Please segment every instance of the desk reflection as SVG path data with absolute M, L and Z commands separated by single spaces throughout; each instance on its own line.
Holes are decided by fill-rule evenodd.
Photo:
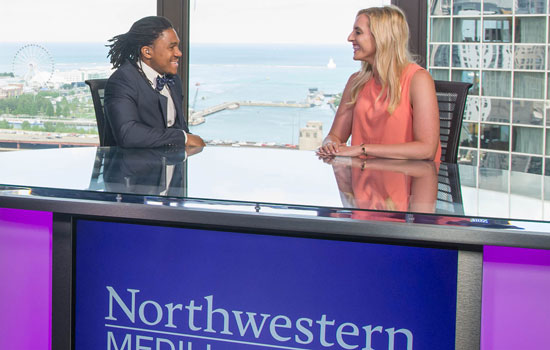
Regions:
M 332 165 L 343 206 L 350 209 L 362 209 L 391 212 L 434 213 L 436 209 L 436 204 L 438 197 L 438 172 L 439 164 L 431 161 L 380 159 L 369 159 L 336 157 L 324 161 Z M 364 219 L 380 219 L 380 214 L 386 219 L 403 220 L 403 214 L 390 215 L 382 213 L 367 211 L 354 211 L 351 218 Z
M 200 147 L 186 148 L 131 149 L 117 148 L 98 148 L 90 188 L 102 186 L 97 182 L 101 175 L 103 179 L 103 187 L 105 191 L 117 193 L 128 193 L 144 195 L 153 195 L 183 197 L 186 193 L 185 164 L 187 158 L 202 151 Z

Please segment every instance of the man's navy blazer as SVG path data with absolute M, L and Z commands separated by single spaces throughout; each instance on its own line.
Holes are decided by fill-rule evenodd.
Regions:
M 153 88 L 147 79 L 141 74 L 133 63 L 126 61 L 111 76 L 108 80 L 105 90 L 104 106 L 106 119 L 110 127 L 117 145 L 130 148 L 149 148 L 170 145 L 185 145 L 185 134 L 181 131 L 189 132 L 182 109 L 183 94 L 181 81 L 178 76 L 174 76 L 176 82 L 170 88 L 170 92 L 175 105 L 176 117 L 173 127 L 167 128 L 167 107 L 168 99 Z
M 182 197 L 184 194 L 185 184 L 183 174 L 183 168 L 186 158 L 185 148 L 166 148 L 144 149 L 120 148 L 109 149 L 106 154 L 104 149 L 96 152 L 100 156 L 105 153 L 104 162 L 94 165 L 94 167 L 103 165 L 103 178 L 106 191 L 120 193 L 137 193 L 144 194 L 159 195 L 164 192 L 166 195 Z M 166 177 L 168 165 L 173 167 L 172 176 Z M 99 173 L 99 169 L 93 169 L 96 171 Z

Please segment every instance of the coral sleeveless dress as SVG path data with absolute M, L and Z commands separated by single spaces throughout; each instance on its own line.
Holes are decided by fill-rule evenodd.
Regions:
M 370 144 L 395 144 L 409 142 L 413 141 L 413 110 L 411 104 L 409 91 L 413 75 L 423 68 L 416 64 L 410 63 L 404 70 L 400 79 L 401 87 L 401 100 L 394 112 L 390 115 L 387 110 L 389 102 L 385 100 L 385 95 L 377 100 L 382 88 L 381 86 L 375 83 L 375 79 L 370 79 L 359 93 L 353 112 L 352 133 L 351 145 Z M 440 145 L 433 161 L 439 161 L 441 157 L 441 147 Z

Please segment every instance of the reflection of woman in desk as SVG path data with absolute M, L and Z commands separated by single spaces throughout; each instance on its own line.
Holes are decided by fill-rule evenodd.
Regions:
M 431 161 L 376 159 L 368 159 L 337 157 L 331 160 L 336 179 L 341 195 L 344 207 L 351 209 L 355 208 L 380 211 L 399 212 L 434 213 L 437 196 L 437 164 Z M 363 211 L 355 211 L 351 217 L 359 219 L 392 219 L 392 215 L 386 213 Z M 397 218 L 402 221 L 403 214 L 393 216 L 393 221 Z
M 318 151 L 321 156 L 335 155 L 346 156 L 368 155 L 385 158 L 438 160 L 440 156 L 439 135 L 439 115 L 434 83 L 429 73 L 413 62 L 407 47 L 409 32 L 405 17 L 401 10 L 394 6 L 377 7 L 359 11 L 348 41 L 352 43 L 354 52 L 353 59 L 362 62 L 361 70 L 351 76 L 345 88 L 331 130 Z M 351 147 L 346 143 L 351 134 Z

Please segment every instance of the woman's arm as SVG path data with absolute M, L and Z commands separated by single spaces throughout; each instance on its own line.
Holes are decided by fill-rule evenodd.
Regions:
M 394 159 L 372 158 L 362 159 L 360 158 L 352 158 L 352 167 L 359 167 L 364 170 L 380 170 L 385 171 L 398 172 L 414 178 L 421 178 L 429 175 L 433 175 L 434 171 L 437 174 L 435 163 L 433 161 L 417 160 Z
M 363 147 L 367 155 L 383 158 L 406 159 L 422 159 L 433 160 L 437 152 L 439 141 L 439 110 L 435 90 L 435 86 L 433 80 L 428 72 L 424 70 L 420 70 L 414 74 L 411 83 L 410 92 L 410 96 L 413 112 L 413 141 L 399 144 L 365 144 Z M 364 153 L 361 146 L 341 146 L 335 154 L 341 156 L 358 156 Z
M 318 155 L 331 155 L 337 153 L 341 145 L 346 143 L 351 134 L 353 115 L 353 111 L 354 105 L 350 105 L 351 97 L 351 86 L 353 80 L 358 73 L 355 73 L 350 76 L 343 92 L 341 100 L 338 108 L 330 131 L 318 151 Z
M 411 178 L 409 210 L 413 212 L 430 213 L 434 212 L 438 189 L 437 182 L 438 169 L 434 161 L 386 159 L 376 158 L 363 159 L 359 158 L 346 158 L 352 160 L 352 167 L 359 167 L 365 171 L 374 170 L 403 173 Z

